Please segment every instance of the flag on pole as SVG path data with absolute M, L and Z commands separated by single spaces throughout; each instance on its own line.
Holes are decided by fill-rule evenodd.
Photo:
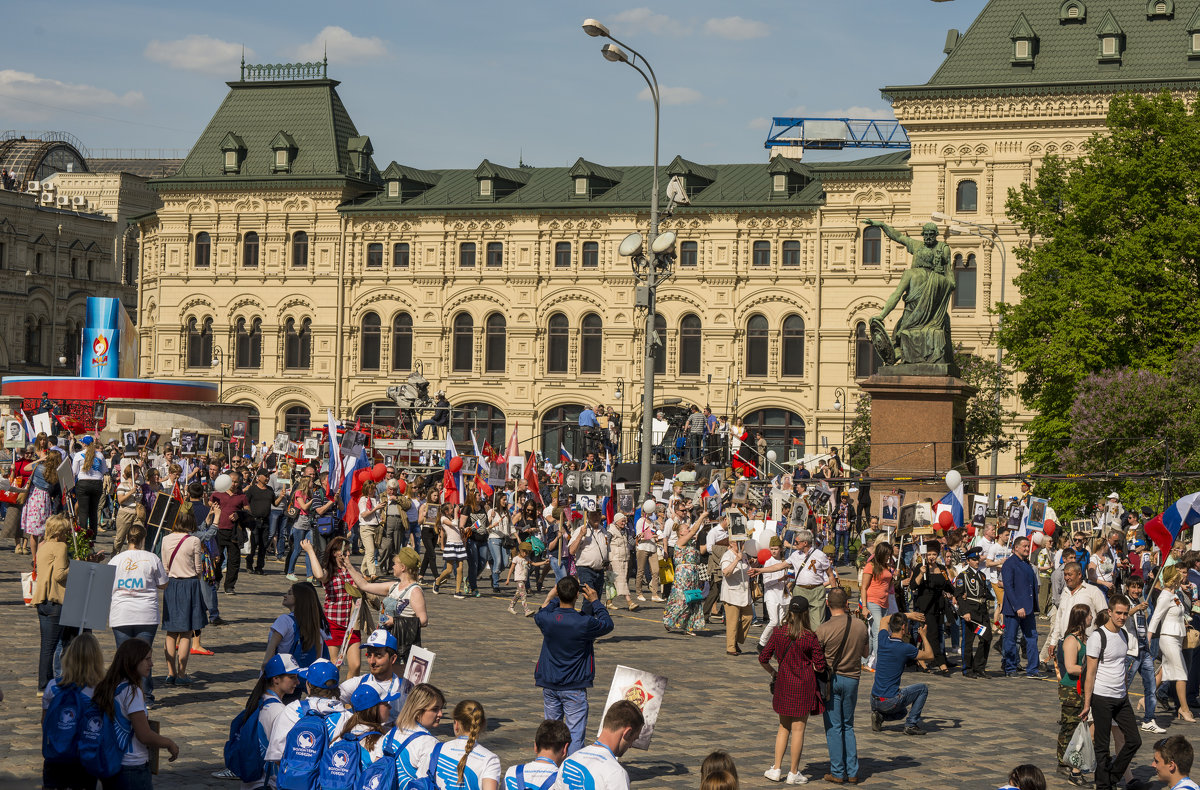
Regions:
M 1153 517 L 1144 527 L 1145 534 L 1161 550 L 1163 558 L 1167 556 L 1185 526 L 1200 521 L 1200 491 L 1185 496 L 1177 500 L 1162 513 Z
M 474 480 L 477 491 L 484 496 L 489 498 L 493 495 L 494 490 L 486 481 L 482 475 L 482 469 L 478 469 L 475 476 Z
M 539 504 L 544 507 L 545 504 L 539 489 L 537 474 L 534 468 L 534 459 L 531 452 L 530 457 L 526 460 L 524 474 L 526 483 L 528 488 L 534 495 Z
M 479 468 L 485 475 L 490 472 L 490 466 L 488 457 L 485 453 L 481 453 L 476 438 L 475 432 L 471 430 L 471 437 L 474 453 L 477 459 Z M 485 441 L 485 450 L 488 444 Z
M 956 489 L 949 491 L 939 502 L 934 514 L 936 519 L 942 510 L 948 509 L 952 516 L 955 527 L 963 527 L 965 510 L 964 501 L 964 488 L 961 483 Z
M 560 459 L 561 463 L 566 464 L 573 462 L 573 458 L 571 456 L 567 451 L 562 443 L 560 443 Z
M 520 458 L 521 454 L 519 450 L 519 445 L 517 437 L 517 425 L 515 424 L 511 433 L 503 456 L 500 462 L 504 462 L 512 458 Z
M 701 499 L 703 500 L 711 496 L 719 497 L 721 493 L 720 483 L 720 479 L 716 477 L 714 471 L 714 476 L 713 480 L 701 493 Z
M 327 426 L 329 449 L 329 474 L 327 482 L 327 494 L 332 495 L 333 491 L 341 489 L 343 481 L 344 471 L 341 459 L 337 435 L 337 425 L 331 409 L 327 411 L 328 419 Z
M 444 497 L 443 501 L 448 504 L 464 504 L 464 495 L 461 471 L 457 472 L 450 472 L 450 460 L 458 456 L 452 437 L 447 432 L 446 445 L 446 453 L 443 461 L 444 471 L 443 479 Z
M 27 436 L 27 443 L 31 443 L 36 439 L 37 433 L 32 422 L 23 410 L 20 410 L 20 414 L 22 418 Z

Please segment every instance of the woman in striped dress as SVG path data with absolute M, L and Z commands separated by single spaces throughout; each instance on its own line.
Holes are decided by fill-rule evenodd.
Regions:
M 456 582 L 454 596 L 461 599 L 465 597 L 463 569 L 467 556 L 463 533 L 467 516 L 460 512 L 459 506 L 446 503 L 442 505 L 439 512 L 439 542 L 445 567 L 433 584 L 433 592 L 437 595 L 441 582 L 454 573 Z

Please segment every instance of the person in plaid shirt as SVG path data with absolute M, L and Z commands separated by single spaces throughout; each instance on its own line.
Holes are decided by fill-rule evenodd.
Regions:
M 347 592 L 347 585 L 354 585 L 351 575 L 339 562 L 340 557 L 350 557 L 350 548 L 346 538 L 338 536 L 330 539 L 323 557 L 319 559 L 310 541 L 304 540 L 301 545 L 307 553 L 314 579 L 322 584 L 325 590 L 324 613 L 330 625 L 330 637 L 326 644 L 330 649 L 330 660 L 336 662 L 347 631 L 350 627 L 350 618 L 355 599 Z M 345 658 L 349 678 L 357 676 L 360 665 L 360 649 L 361 633 L 352 628 Z

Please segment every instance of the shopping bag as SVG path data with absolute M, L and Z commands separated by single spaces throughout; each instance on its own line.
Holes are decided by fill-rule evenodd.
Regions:
M 32 605 L 32 600 L 34 592 L 35 581 L 33 572 L 21 572 L 21 582 L 23 601 L 26 606 Z
M 660 559 L 659 562 L 660 580 L 663 585 L 672 584 L 674 580 L 674 568 L 672 563 L 668 560 Z
M 1080 722 L 1074 732 L 1064 753 L 1063 759 L 1064 763 L 1085 773 L 1094 771 L 1096 766 L 1096 760 L 1092 740 L 1086 722 Z

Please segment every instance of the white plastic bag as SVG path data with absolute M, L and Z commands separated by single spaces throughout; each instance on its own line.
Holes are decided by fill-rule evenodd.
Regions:
M 21 581 L 23 601 L 26 606 L 32 606 L 32 600 L 34 592 L 35 582 L 33 572 L 21 572 Z
M 1063 759 L 1064 763 L 1085 773 L 1094 771 L 1096 766 L 1096 760 L 1091 737 L 1086 722 L 1080 722 L 1073 734 L 1064 754 Z

